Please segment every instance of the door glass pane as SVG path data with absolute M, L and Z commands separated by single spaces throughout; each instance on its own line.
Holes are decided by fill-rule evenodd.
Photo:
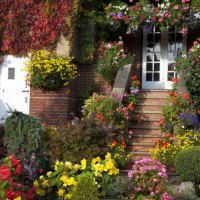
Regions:
M 174 61 L 175 58 L 174 53 L 168 53 L 168 60 L 170 61 Z
M 151 34 L 148 34 L 147 39 L 148 42 L 153 42 L 153 36 L 155 35 Z
M 154 61 L 160 61 L 160 53 L 155 53 L 154 56 Z
M 169 63 L 168 66 L 168 71 L 174 71 L 174 63 Z
M 160 73 L 154 73 L 154 81 L 160 81 Z
M 168 73 L 168 79 L 166 80 L 171 81 L 172 79 L 173 77 L 174 79 L 174 73 L 170 73 L 172 72 Z
M 161 41 L 161 35 L 159 34 L 155 34 L 155 41 L 156 43 L 160 43 Z
M 147 61 L 153 61 L 153 53 L 147 53 Z
M 145 71 L 152 71 L 152 63 L 147 63 L 147 70 Z
M 160 71 L 160 63 L 155 63 L 154 66 L 154 71 Z
M 148 43 L 147 46 L 147 52 L 153 52 L 153 43 Z
M 152 81 L 152 73 L 147 73 L 146 76 L 146 81 Z
M 160 52 L 160 43 L 156 43 L 154 47 L 154 52 Z
M 15 68 L 8 68 L 8 79 L 11 79 L 9 80 L 13 79 L 12 80 L 15 79 Z

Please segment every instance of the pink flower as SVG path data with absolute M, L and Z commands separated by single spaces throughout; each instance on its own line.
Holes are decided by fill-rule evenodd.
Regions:
M 125 59 L 126 59 L 127 55 L 126 54 L 122 54 L 122 58 Z
M 123 41 L 118 41 L 119 46 L 120 45 L 123 45 Z
M 169 18 L 169 14 L 167 13 L 166 13 L 163 15 L 167 18 Z
M 178 4 L 177 6 L 176 4 L 174 7 L 175 10 L 178 10 L 179 8 Z
M 133 2 L 135 0 L 129 0 L 129 2 Z
M 158 20 L 161 24 L 163 22 L 163 18 L 159 18 Z
M 111 43 L 108 43 L 107 48 L 111 49 L 113 46 Z

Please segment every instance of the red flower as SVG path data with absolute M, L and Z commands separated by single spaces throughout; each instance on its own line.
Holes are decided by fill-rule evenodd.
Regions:
M 128 103 L 130 104 L 126 107 L 129 108 L 132 112 L 134 110 L 133 103 L 132 101 L 131 103 Z
M 21 174 L 22 169 L 22 165 L 20 163 L 17 167 L 15 172 L 14 173 L 14 174 L 19 175 Z
M 4 181 L 10 178 L 11 174 L 10 170 L 9 170 L 7 165 L 3 166 L 0 168 L 0 180 L 3 180 Z
M 121 145 L 124 147 L 126 147 L 125 140 L 123 136 L 121 139 Z
M 183 98 L 188 100 L 189 98 L 189 94 L 185 93 L 186 94 L 183 94 L 182 98 L 183 96 Z
M 18 160 L 13 156 L 15 155 L 10 155 L 9 157 L 12 163 L 12 166 L 15 166 L 19 164 L 20 162 L 20 160 Z
M 44 170 L 42 169 L 37 170 L 40 172 L 38 173 L 43 173 Z
M 177 83 L 181 80 L 178 78 L 172 78 L 172 82 L 175 83 Z
M 168 148 L 169 144 L 168 142 L 162 142 L 162 146 L 165 148 Z
M 134 75 L 130 78 L 134 81 L 138 80 L 137 79 L 137 77 L 138 76 Z
M 194 45 L 198 45 L 199 44 L 198 41 L 194 41 L 193 43 Z

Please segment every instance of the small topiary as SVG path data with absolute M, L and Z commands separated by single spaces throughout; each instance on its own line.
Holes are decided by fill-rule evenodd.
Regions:
M 190 181 L 195 183 L 199 183 L 200 181 L 200 146 L 193 146 L 180 151 L 176 157 L 175 162 L 176 171 L 177 173 L 183 181 Z
M 89 173 L 85 173 L 85 174 L 80 175 L 78 183 L 77 183 L 72 192 L 72 199 L 75 200 L 98 200 L 99 192 L 93 176 Z

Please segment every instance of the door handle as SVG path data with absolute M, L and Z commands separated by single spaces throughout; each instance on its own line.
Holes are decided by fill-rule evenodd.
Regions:
M 29 90 L 22 90 L 22 92 L 29 92 Z

